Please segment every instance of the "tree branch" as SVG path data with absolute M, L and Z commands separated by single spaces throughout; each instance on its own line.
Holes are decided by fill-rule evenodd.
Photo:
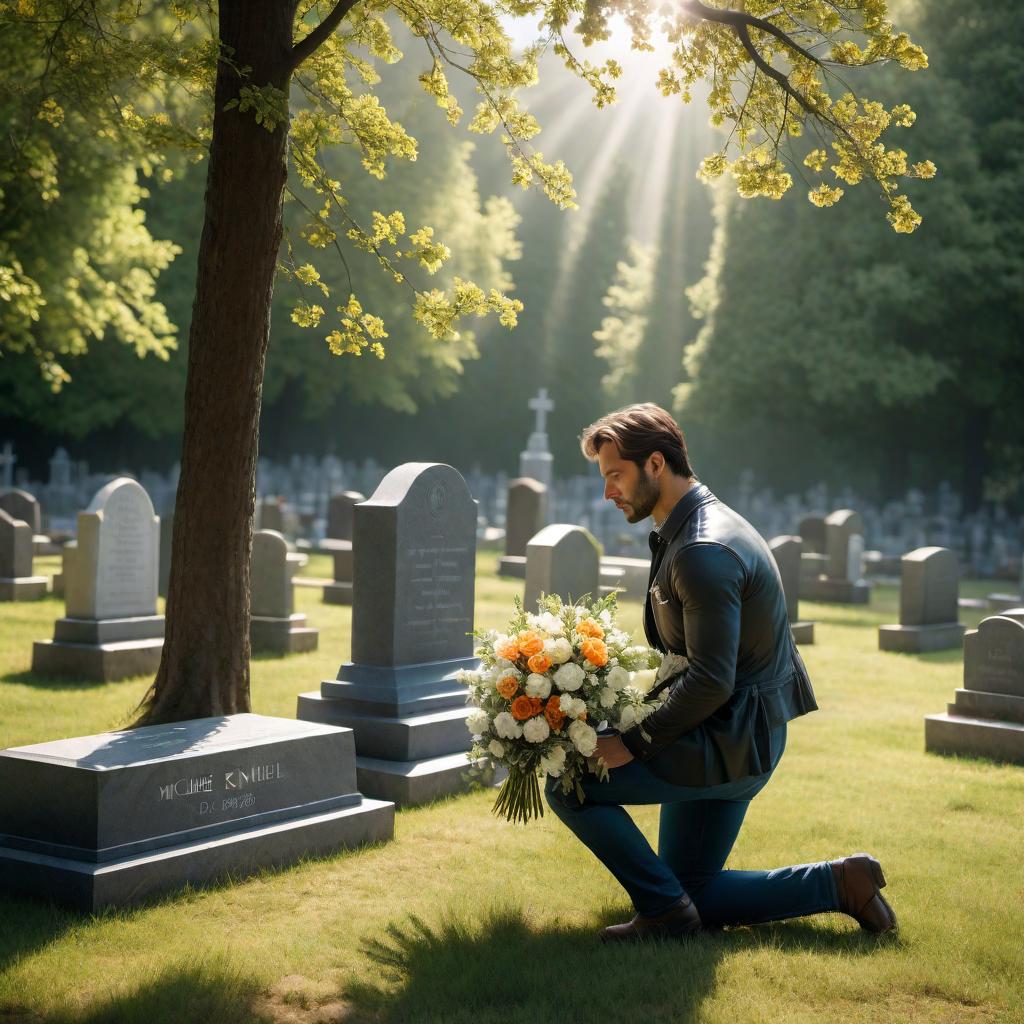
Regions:
M 314 30 L 292 47 L 289 67 L 292 71 L 316 51 L 337 28 L 348 13 L 358 2 L 358 0 L 338 0 L 335 6 L 325 18 L 320 22 Z

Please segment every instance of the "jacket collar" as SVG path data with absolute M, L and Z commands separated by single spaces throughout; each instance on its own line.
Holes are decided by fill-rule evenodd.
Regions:
M 652 531 L 650 538 L 650 544 L 652 551 L 658 546 L 670 543 L 675 537 L 692 514 L 697 508 L 714 500 L 715 496 L 707 487 L 696 480 L 688 492 L 681 498 L 665 520 L 659 529 Z

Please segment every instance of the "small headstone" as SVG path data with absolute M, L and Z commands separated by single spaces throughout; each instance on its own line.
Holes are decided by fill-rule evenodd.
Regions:
M 602 594 L 616 590 L 620 597 L 630 600 L 645 601 L 650 575 L 650 558 L 639 558 L 620 556 L 603 556 L 600 561 L 600 590 Z
M 34 600 L 45 596 L 48 582 L 46 576 L 32 576 L 33 534 L 30 524 L 14 517 L 0 508 L 0 601 L 5 602 Z
M 879 646 L 881 650 L 918 653 L 961 646 L 965 627 L 958 622 L 959 565 L 955 553 L 944 547 L 925 547 L 904 555 L 901 560 L 900 621 L 899 625 L 883 625 L 879 627 Z
M 63 599 L 65 595 L 65 581 L 74 570 L 74 565 L 77 554 L 77 540 L 69 540 L 61 550 L 62 567 L 61 572 L 55 574 L 52 579 L 52 593 L 57 597 Z
M 474 601 L 477 507 L 463 478 L 452 466 L 411 462 L 388 473 L 371 497 L 354 508 L 352 661 L 341 665 L 337 679 L 324 681 L 319 692 L 303 693 L 298 700 L 298 718 L 351 726 L 355 731 L 360 791 L 402 804 L 418 804 L 468 786 L 466 753 L 471 741 L 465 726 L 467 693 L 457 674 L 479 664 L 473 655 Z
M 40 504 L 34 496 L 25 490 L 14 488 L 0 493 L 0 510 L 7 512 L 11 517 L 27 523 L 31 529 L 34 536 L 42 533 L 42 521 Z
M 250 634 L 253 653 L 268 652 L 282 654 L 312 651 L 318 648 L 318 630 L 307 626 L 305 614 L 294 613 L 294 590 L 293 577 L 298 568 L 305 563 L 305 556 L 289 551 L 287 542 L 281 534 L 270 530 L 261 530 L 254 533 L 251 564 L 250 607 L 251 611 Z
M 77 546 L 71 571 L 64 575 L 66 617 L 56 621 L 54 640 L 34 643 L 32 666 L 33 673 L 108 681 L 156 672 L 163 644 L 164 618 L 156 613 L 159 549 L 159 522 L 146 491 L 135 481 L 122 476 L 99 490 L 87 510 L 78 514 Z
M 525 579 L 527 543 L 545 526 L 548 509 L 548 488 L 538 480 L 527 477 L 520 477 L 509 482 L 507 493 L 506 518 L 505 555 L 499 560 L 498 575 L 521 579 Z
M 303 858 L 393 838 L 394 806 L 362 798 L 356 784 L 352 731 L 245 713 L 49 742 L 0 751 L 0 890 L 50 899 L 88 912 L 134 904 L 160 894 L 290 864 Z
M 535 427 L 529 438 L 526 450 L 521 453 L 519 467 L 520 477 L 528 477 L 536 480 L 548 487 L 553 483 L 553 457 L 549 450 L 548 437 L 546 431 L 546 417 L 555 407 L 545 388 L 541 388 L 536 397 L 528 402 L 529 407 L 536 415 Z
M 845 604 L 868 604 L 871 585 L 863 579 L 864 527 L 862 518 L 858 512 L 848 509 L 841 509 L 825 517 L 825 544 L 824 563 L 818 563 L 819 556 L 814 555 L 814 565 L 808 564 L 808 569 L 818 566 L 822 569 L 817 576 L 805 571 L 801 588 L 803 597 L 809 600 Z
M 320 545 L 322 551 L 333 553 L 334 569 L 333 581 L 323 586 L 323 601 L 330 604 L 351 605 L 353 598 L 352 582 L 353 576 L 353 549 L 354 511 L 356 506 L 365 500 L 365 495 L 356 491 L 346 491 L 332 496 L 329 503 L 327 537 Z
M 955 701 L 947 706 L 947 713 L 925 716 L 925 748 L 936 753 L 987 757 L 996 760 L 1024 764 L 1024 608 L 1016 608 L 983 620 L 977 630 L 968 631 L 964 638 L 964 685 L 955 692 Z
M 812 644 L 814 640 L 814 621 L 799 622 L 799 595 L 801 571 L 802 538 L 798 536 L 784 535 L 772 539 L 769 544 L 776 562 L 786 603 L 788 617 L 795 642 L 799 644 Z
M 802 541 L 803 551 L 807 553 L 814 553 L 825 554 L 826 534 L 825 516 L 816 514 L 803 517 L 799 522 L 797 532 Z
M 584 528 L 567 524 L 551 524 L 541 531 L 528 543 L 524 604 L 526 611 L 535 612 L 540 595 L 557 595 L 567 601 L 580 599 L 588 595 L 595 600 L 599 595 L 601 548 L 592 534 Z
M 353 537 L 354 507 L 365 500 L 365 496 L 357 491 L 345 491 L 331 496 L 328 503 L 327 526 L 326 536 L 330 539 L 342 540 L 351 542 Z

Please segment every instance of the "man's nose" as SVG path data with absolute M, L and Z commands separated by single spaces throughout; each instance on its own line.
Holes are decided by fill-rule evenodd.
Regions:
M 618 493 L 616 488 L 609 482 L 606 482 L 604 489 L 604 498 L 607 500 L 611 500 L 616 497 Z

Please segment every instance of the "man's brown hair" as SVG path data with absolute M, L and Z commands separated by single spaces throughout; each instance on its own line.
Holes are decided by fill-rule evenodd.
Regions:
M 582 452 L 588 460 L 596 462 L 601 445 L 613 441 L 623 459 L 635 462 L 641 469 L 649 456 L 657 451 L 662 453 L 669 468 L 678 475 L 688 477 L 694 476 L 682 430 L 672 416 L 664 409 L 653 403 L 642 403 L 628 406 L 606 415 L 586 428 L 580 438 Z

